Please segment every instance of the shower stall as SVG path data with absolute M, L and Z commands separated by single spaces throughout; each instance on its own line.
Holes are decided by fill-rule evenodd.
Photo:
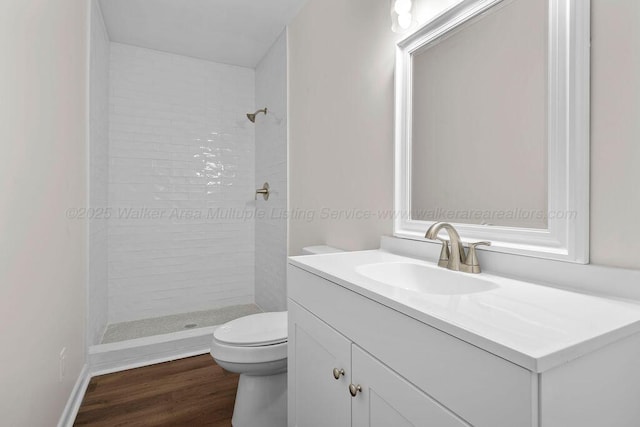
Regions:
M 286 222 L 282 213 L 287 209 L 286 36 L 284 28 L 254 67 L 222 63 L 112 40 L 105 0 L 92 3 L 90 93 L 90 187 L 89 232 L 88 337 L 92 362 L 99 369 L 109 370 L 126 361 L 134 364 L 203 350 L 214 326 L 249 313 L 285 310 Z M 269 182 L 268 200 L 255 195 L 265 182 Z

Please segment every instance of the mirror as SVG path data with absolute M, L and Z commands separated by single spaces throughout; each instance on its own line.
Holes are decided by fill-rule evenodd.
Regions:
M 588 259 L 589 10 L 587 5 L 567 0 L 466 0 L 444 13 L 398 44 L 396 74 L 396 212 L 394 235 L 421 240 L 425 231 L 434 221 L 452 222 L 466 240 L 492 240 L 490 250 L 586 263 Z
M 497 5 L 484 15 L 473 19 L 442 37 L 438 43 L 422 47 L 413 52 L 412 119 L 412 172 L 411 217 L 418 220 L 463 222 L 479 224 L 546 229 L 547 183 L 546 91 L 547 87 L 547 6 L 542 0 L 516 0 L 504 5 Z M 446 172 L 448 167 L 456 168 L 460 173 Z

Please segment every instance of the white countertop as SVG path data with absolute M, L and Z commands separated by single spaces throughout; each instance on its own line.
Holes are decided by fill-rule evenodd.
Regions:
M 618 300 L 578 293 L 482 273 L 474 276 L 495 282 L 498 286 L 494 289 L 471 294 L 455 295 L 428 294 L 399 288 L 368 278 L 356 272 L 356 267 L 367 264 L 393 262 L 408 262 L 439 269 L 434 263 L 397 255 L 381 250 L 374 250 L 320 255 L 289 257 L 289 263 L 367 297 L 534 372 L 542 372 L 640 331 L 640 304 L 630 301 Z M 453 275 L 464 275 L 468 274 L 444 270 Z

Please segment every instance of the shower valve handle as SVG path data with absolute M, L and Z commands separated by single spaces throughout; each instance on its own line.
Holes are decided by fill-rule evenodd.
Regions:
M 254 201 L 255 200 L 257 200 L 258 194 L 262 194 L 263 198 L 265 201 L 269 199 L 270 192 L 270 188 L 268 182 L 265 182 L 262 188 L 256 190 L 255 197 Z

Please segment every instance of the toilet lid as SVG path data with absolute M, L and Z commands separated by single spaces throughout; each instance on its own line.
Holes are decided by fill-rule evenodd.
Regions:
M 222 343 L 238 346 L 264 346 L 287 342 L 287 311 L 282 312 L 274 312 L 254 314 L 239 318 L 222 325 L 214 331 L 214 338 L 218 341 Z

